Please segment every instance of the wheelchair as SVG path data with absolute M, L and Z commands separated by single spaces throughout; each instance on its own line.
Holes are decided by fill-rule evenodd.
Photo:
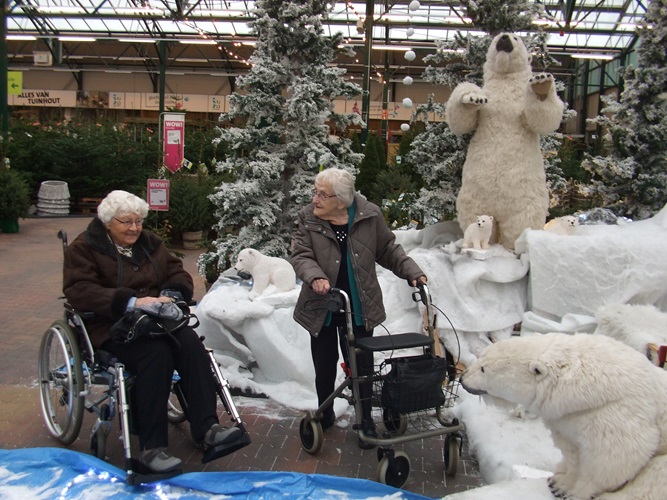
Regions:
M 157 474 L 147 470 L 139 460 L 132 457 L 130 438 L 133 429 L 131 403 L 134 378 L 109 352 L 93 349 L 84 321 L 92 317 L 92 313 L 84 313 L 74 310 L 70 304 L 64 303 L 64 318 L 54 321 L 43 335 L 39 349 L 38 376 L 42 414 L 49 433 L 62 444 L 69 445 L 77 439 L 82 426 L 84 410 L 97 416 L 97 420 L 91 430 L 90 451 L 96 457 L 104 459 L 112 422 L 118 413 L 120 421 L 120 438 L 123 443 L 127 484 L 131 485 L 154 482 L 181 474 L 180 470 Z M 232 398 L 229 384 L 223 375 L 212 351 L 207 349 L 212 370 L 216 383 L 216 391 L 233 425 L 243 430 L 237 440 L 206 450 L 201 461 L 206 463 L 229 454 L 250 444 L 251 440 Z M 180 379 L 175 371 L 172 382 L 172 394 L 165 409 L 170 423 L 176 424 L 186 420 L 188 406 L 179 384 Z M 63 243 L 63 251 L 67 246 L 67 234 L 62 230 L 57 234 Z M 93 391 L 94 386 L 100 390 Z

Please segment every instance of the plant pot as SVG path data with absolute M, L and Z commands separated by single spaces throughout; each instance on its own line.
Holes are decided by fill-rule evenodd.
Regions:
M 38 202 L 37 207 L 38 211 L 38 215 L 48 215 L 52 216 L 65 215 L 69 215 L 70 195 L 67 182 L 61 181 L 42 181 L 38 195 Z
M 193 231 L 191 232 L 182 232 L 182 238 L 183 248 L 185 249 L 192 250 L 201 248 L 202 238 L 202 231 Z
M 19 233 L 19 222 L 17 217 L 16 219 L 10 218 L 4 218 L 0 220 L 0 230 L 4 233 Z

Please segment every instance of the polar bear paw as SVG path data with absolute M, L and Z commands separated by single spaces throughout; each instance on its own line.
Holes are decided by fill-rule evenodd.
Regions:
M 546 97 L 554 84 L 554 79 L 552 74 L 546 73 L 540 73 L 532 76 L 529 80 L 529 84 L 533 92 L 540 97 Z
M 486 104 L 488 102 L 488 98 L 485 94 L 477 92 L 471 92 L 463 95 L 461 99 L 461 104 L 467 104 L 479 106 Z
M 555 474 L 549 478 L 547 482 L 549 488 L 551 492 L 554 497 L 559 498 L 566 500 L 574 500 L 574 498 L 566 492 L 564 488 L 560 485 L 559 478 L 562 480 L 563 474 Z

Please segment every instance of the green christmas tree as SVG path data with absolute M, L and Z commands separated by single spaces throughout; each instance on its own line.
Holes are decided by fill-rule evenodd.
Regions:
M 601 116 L 595 120 L 605 132 L 603 137 L 604 155 L 586 157 L 582 165 L 592 176 L 590 187 L 592 193 L 601 196 L 603 205 L 618 214 L 634 219 L 642 219 L 650 217 L 665 206 L 667 198 L 667 59 L 665 52 L 667 41 L 667 0 L 652 0 L 649 5 L 644 21 L 644 25 L 639 28 L 640 44 L 637 50 L 637 67 L 630 66 L 624 69 L 625 90 L 621 94 L 619 103 L 609 97 L 603 100 L 606 105 Z

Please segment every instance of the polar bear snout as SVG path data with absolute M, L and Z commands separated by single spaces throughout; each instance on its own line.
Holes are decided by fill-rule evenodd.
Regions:
M 464 389 L 469 393 L 473 395 L 485 395 L 489 393 L 486 390 L 478 389 L 468 386 L 462 378 L 461 380 L 461 384 Z
M 474 387 L 474 382 L 470 383 L 470 379 L 474 377 L 475 373 L 479 378 L 480 372 L 483 373 L 483 368 L 478 368 L 473 372 L 473 376 L 471 378 L 471 373 L 468 368 L 461 374 L 460 379 L 461 386 L 469 393 L 475 395 L 485 395 L 489 393 L 486 390 Z
M 503 34 L 498 40 L 496 44 L 496 50 L 500 52 L 503 51 L 508 53 L 513 51 L 514 47 L 509 35 Z

